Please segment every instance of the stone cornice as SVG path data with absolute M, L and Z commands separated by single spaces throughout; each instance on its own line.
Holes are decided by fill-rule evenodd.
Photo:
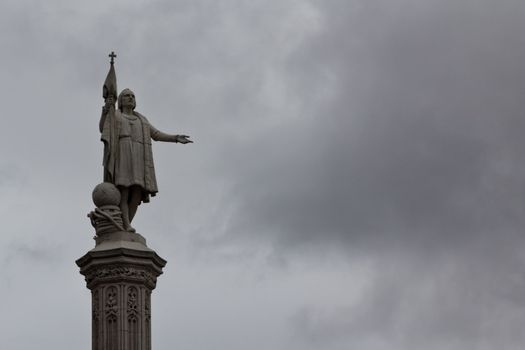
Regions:
M 133 260 L 140 259 L 148 259 L 153 265 L 159 269 L 162 269 L 166 264 L 166 260 L 163 259 L 152 250 L 139 250 L 120 247 L 119 248 L 104 250 L 91 250 L 82 257 L 76 260 L 76 264 L 82 269 L 91 263 L 98 261 L 107 260 L 108 262 L 118 258 L 122 259 L 129 258 Z
M 162 269 L 166 264 L 166 260 L 162 259 L 156 252 L 141 244 L 122 241 L 117 241 L 106 244 L 100 244 L 75 262 L 80 268 L 80 273 L 85 276 L 88 289 L 92 289 L 101 283 L 126 282 L 144 284 L 151 290 L 155 288 L 157 277 L 162 273 Z M 129 247 L 138 248 L 133 249 Z

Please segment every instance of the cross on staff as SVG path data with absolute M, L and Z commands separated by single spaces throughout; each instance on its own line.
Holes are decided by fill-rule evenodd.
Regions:
M 109 54 L 110 60 L 110 64 L 114 64 L 114 58 L 118 57 L 117 56 L 113 51 Z

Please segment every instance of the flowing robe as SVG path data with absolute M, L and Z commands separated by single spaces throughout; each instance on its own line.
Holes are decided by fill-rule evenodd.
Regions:
M 165 134 L 153 127 L 145 117 L 134 111 L 132 116 L 127 116 L 117 109 L 113 115 L 106 117 L 101 129 L 101 139 L 104 144 L 104 156 L 103 160 L 104 170 L 104 181 L 111 182 L 117 186 L 128 187 L 135 185 L 140 186 L 142 190 L 142 202 L 149 202 L 150 196 L 155 196 L 158 191 L 153 160 L 151 140 L 172 142 L 176 142 L 176 135 Z

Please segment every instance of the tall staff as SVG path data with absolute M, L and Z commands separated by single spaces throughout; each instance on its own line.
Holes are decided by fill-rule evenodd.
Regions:
M 115 151 L 118 146 L 118 135 L 115 134 L 116 126 L 115 109 L 115 105 L 117 98 L 117 86 L 116 75 L 114 67 L 114 60 L 117 56 L 113 51 L 109 54 L 110 60 L 110 68 L 104 83 L 102 97 L 104 98 L 105 104 L 103 108 L 99 126 L 100 132 L 102 132 L 107 118 L 109 118 L 110 129 L 109 138 L 109 144 L 105 144 L 104 151 L 103 166 L 104 164 L 104 181 L 114 183 L 115 181 L 115 169 L 117 153 Z

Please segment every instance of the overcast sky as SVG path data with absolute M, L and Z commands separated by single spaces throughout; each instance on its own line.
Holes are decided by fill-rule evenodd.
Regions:
M 162 131 L 189 134 L 195 144 L 153 144 L 159 194 L 139 210 L 133 225 L 168 263 L 153 295 L 153 347 L 157 350 L 408 350 L 523 349 L 525 331 L 525 1 L 509 0 L 209 0 L 32 1 L 2 0 L 0 7 L 0 87 L 3 131 L 0 140 L 0 284 L 2 348 L 13 350 L 43 349 L 48 350 L 91 349 L 90 295 L 74 261 L 94 246 L 94 232 L 86 215 L 92 208 L 91 191 L 102 179 L 102 146 L 98 129 L 103 81 L 109 67 L 108 53 L 115 50 L 118 89 L 131 88 L 137 96 L 137 109 Z

